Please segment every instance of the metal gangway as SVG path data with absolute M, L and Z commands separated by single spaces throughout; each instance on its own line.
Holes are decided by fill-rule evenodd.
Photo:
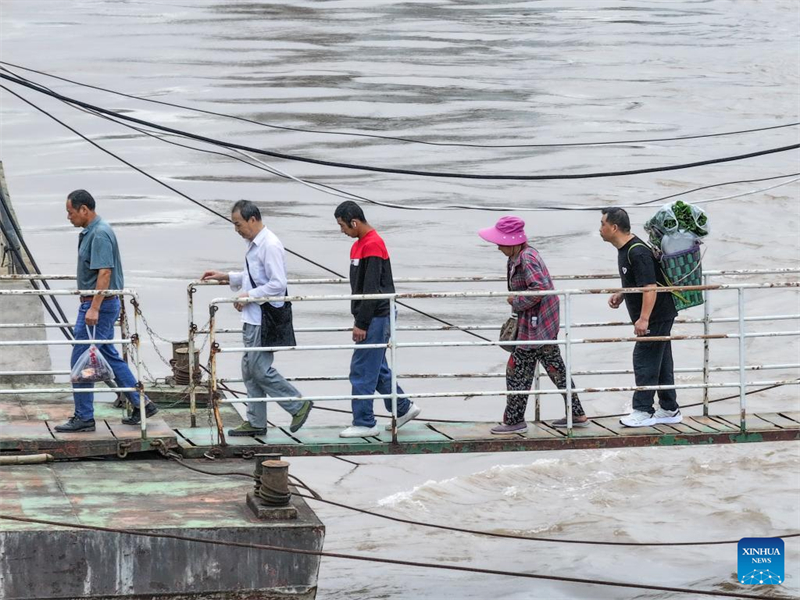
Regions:
M 346 293 L 319 293 L 270 298 L 295 302 L 295 329 L 300 340 L 322 335 L 323 343 L 299 343 L 294 347 L 258 348 L 279 353 L 281 372 L 314 353 L 339 353 L 344 367 L 356 346 L 351 343 L 331 343 L 329 338 L 350 331 L 349 300 L 383 298 L 389 301 L 391 336 L 385 347 L 393 375 L 391 394 L 362 397 L 391 400 L 388 428 L 372 438 L 339 438 L 337 433 L 349 423 L 349 403 L 339 410 L 338 424 L 322 423 L 314 416 L 352 399 L 346 388 L 340 393 L 317 393 L 302 396 L 316 403 L 311 419 L 299 432 L 290 432 L 287 427 L 271 424 L 265 437 L 237 438 L 225 436 L 225 428 L 239 422 L 236 410 L 244 399 L 231 387 L 242 381 L 238 368 L 225 361 L 252 349 L 241 346 L 240 327 L 227 326 L 220 310 L 241 299 L 215 296 L 205 302 L 209 321 L 198 326 L 197 294 L 203 288 L 219 296 L 218 282 L 191 282 L 187 289 L 189 374 L 201 365 L 207 374 L 204 382 L 194 377 L 172 391 L 187 401 L 162 404 L 156 419 L 142 418 L 141 428 L 115 426 L 122 412 L 108 404 L 94 404 L 107 428 L 94 434 L 56 434 L 51 424 L 72 414 L 71 386 L 24 387 L 0 385 L 0 454 L 46 451 L 58 457 L 109 455 L 174 448 L 187 457 L 216 456 L 249 456 L 261 453 L 297 455 L 396 454 L 511 451 L 735 443 L 800 439 L 800 402 L 795 392 L 775 411 L 748 412 L 747 395 L 775 390 L 795 390 L 800 380 L 797 341 L 800 331 L 789 328 L 800 319 L 794 300 L 791 312 L 751 314 L 750 306 L 769 302 L 770 294 L 800 290 L 799 269 L 706 271 L 702 285 L 660 289 L 660 294 L 676 290 L 702 290 L 706 298 L 703 307 L 690 309 L 676 319 L 676 327 L 688 332 L 671 335 L 676 356 L 687 346 L 702 343 L 702 353 L 692 354 L 689 366 L 675 367 L 676 376 L 699 380 L 668 386 L 641 388 L 624 381 L 633 377 L 631 368 L 600 368 L 580 355 L 587 348 L 598 349 L 595 356 L 607 356 L 610 349 L 629 358 L 631 343 L 638 341 L 628 320 L 608 321 L 575 320 L 575 306 L 588 301 L 604 305 L 606 295 L 620 290 L 615 287 L 580 287 L 587 282 L 617 279 L 613 274 L 554 277 L 559 288 L 553 291 L 514 293 L 528 296 L 557 295 L 561 301 L 561 336 L 549 344 L 560 345 L 568 373 L 566 389 L 543 388 L 538 371 L 530 392 L 533 402 L 527 433 L 498 436 L 488 433 L 497 420 L 434 419 L 437 404 L 460 397 L 492 402 L 492 413 L 499 416 L 507 391 L 496 385 L 486 389 L 481 382 L 503 380 L 503 371 L 448 369 L 452 362 L 461 365 L 458 353 L 465 350 L 494 363 L 509 356 L 496 347 L 520 342 L 495 342 L 499 325 L 507 314 L 505 279 L 496 277 L 397 278 L 397 294 L 356 296 Z M 640 428 L 624 428 L 616 415 L 592 416 L 591 396 L 668 388 L 703 395 L 696 411 L 686 411 L 683 423 Z M 122 319 L 119 337 L 107 342 L 124 346 L 140 380 L 135 389 L 108 387 L 107 391 L 155 395 L 166 386 L 143 379 L 139 318 L 144 318 L 135 290 L 117 292 L 134 307 L 132 333 Z M 477 303 L 483 323 L 404 324 L 407 312 L 398 324 L 395 308 L 410 301 L 435 314 L 437 309 L 427 307 L 443 300 L 451 305 Z M 763 362 L 747 349 L 748 343 L 759 339 L 787 345 L 787 362 Z M 347 373 L 319 374 L 306 369 L 286 379 L 306 385 L 347 387 Z M 396 429 L 397 400 L 402 397 L 425 403 L 421 418 Z M 336 306 L 337 325 L 304 326 L 303 307 L 322 313 L 325 306 Z M 566 392 L 568 428 L 555 428 L 541 417 L 553 396 L 561 410 Z M 572 391 L 581 395 L 590 415 L 589 427 L 572 428 L 570 407 Z M 4 296 L 34 297 L 44 294 L 64 296 L 91 295 L 95 291 L 0 289 L 0 299 Z M 713 412 L 711 392 L 730 390 L 739 403 L 736 414 Z M 736 344 L 736 364 L 712 365 L 712 349 L 726 339 Z M 348 285 L 344 279 L 290 279 L 291 290 Z M 68 369 L 7 371 L 0 367 L 0 377 L 65 376 Z M 428 353 L 432 371 L 402 371 L 414 353 Z M 0 340 L 0 346 L 67 345 L 75 342 L 45 339 L 33 340 Z M 444 388 L 398 392 L 398 379 L 429 383 Z M 24 420 L 13 412 L 29 398 L 58 397 L 26 412 Z M 58 323 L 0 323 L 0 329 L 55 329 Z M 23 287 L 29 278 L 70 279 L 66 276 L 10 276 L 0 277 Z M 613 378 L 615 385 L 580 385 L 582 379 Z M 478 290 L 430 291 L 436 287 L 482 287 Z M 294 398 L 246 398 L 250 401 L 273 403 Z M 209 357 L 199 366 L 195 355 L 207 348 Z M 778 378 L 757 378 L 757 373 L 780 372 Z M 590 335 L 608 329 L 613 335 Z
M 501 300 L 510 294 L 506 291 L 404 292 L 380 295 L 327 294 L 274 297 L 267 300 L 306 303 L 347 302 L 353 299 L 385 299 L 390 302 L 390 342 L 361 347 L 385 347 L 393 376 L 391 394 L 358 397 L 392 401 L 391 428 L 372 438 L 341 439 L 336 436 L 343 426 L 306 426 L 294 434 L 284 427 L 270 427 L 265 438 L 227 438 L 219 409 L 242 400 L 222 397 L 222 392 L 241 378 L 220 376 L 219 358 L 252 350 L 239 344 L 222 343 L 222 338 L 242 330 L 218 326 L 218 309 L 242 300 L 223 296 L 210 300 L 208 324 L 200 327 L 195 323 L 195 296 L 199 287 L 217 283 L 193 281 L 188 287 L 189 321 L 189 361 L 193 361 L 198 336 L 207 336 L 210 348 L 207 384 L 209 427 L 196 431 L 194 427 L 177 431 L 185 454 L 193 456 L 212 448 L 219 455 L 238 455 L 268 451 L 289 455 L 471 452 L 750 442 L 800 439 L 800 402 L 787 403 L 786 409 L 775 413 L 747 413 L 747 395 L 759 389 L 798 385 L 800 378 L 748 380 L 748 373 L 776 370 L 795 373 L 800 369 L 796 351 L 793 362 L 769 364 L 748 363 L 747 341 L 759 338 L 798 338 L 799 330 L 752 331 L 747 325 L 762 322 L 782 323 L 800 320 L 800 313 L 748 315 L 747 299 L 779 289 L 798 291 L 800 282 L 790 280 L 800 269 L 706 271 L 702 286 L 660 287 L 659 292 L 702 290 L 705 296 L 702 318 L 680 316 L 676 323 L 682 326 L 702 327 L 702 333 L 673 335 L 668 338 L 648 338 L 654 341 L 670 339 L 678 346 L 693 340 L 703 340 L 702 366 L 678 368 L 675 373 L 702 373 L 702 382 L 643 387 L 624 385 L 572 388 L 572 376 L 631 376 L 632 369 L 578 370 L 573 359 L 574 348 L 584 345 L 625 345 L 642 340 L 631 335 L 608 337 L 576 337 L 576 330 L 602 327 L 633 328 L 628 321 L 573 322 L 572 307 L 577 298 L 610 294 L 621 290 L 615 287 L 558 289 L 553 291 L 513 293 L 526 296 L 557 295 L 561 300 L 562 338 L 548 343 L 561 346 L 568 374 L 566 389 L 542 389 L 538 372 L 530 393 L 535 399 L 534 418 L 527 433 L 496 436 L 488 432 L 495 423 L 437 419 L 412 422 L 397 430 L 397 399 L 488 398 L 520 393 L 501 389 L 398 392 L 397 379 L 443 379 L 468 380 L 500 378 L 504 373 L 460 372 L 398 373 L 405 352 L 426 348 L 446 352 L 456 348 L 487 348 L 523 343 L 486 340 L 458 340 L 406 341 L 406 337 L 421 331 L 442 333 L 488 331 L 496 332 L 500 325 L 446 325 L 400 326 L 396 319 L 398 302 L 443 299 L 451 301 Z M 617 415 L 590 418 L 589 427 L 571 427 L 571 392 L 584 395 L 667 389 L 702 391 L 702 415 L 690 416 L 681 424 L 629 429 L 619 424 Z M 566 395 L 568 427 L 564 431 L 541 421 L 541 397 Z M 408 285 L 463 284 L 485 284 L 505 282 L 502 278 L 472 277 L 468 278 L 409 278 L 396 280 L 398 289 Z M 739 413 L 720 415 L 710 412 L 710 390 L 738 390 Z M 737 365 L 711 366 L 712 340 L 738 340 Z M 334 351 L 352 352 L 357 345 L 324 343 L 257 349 L 283 353 Z M 736 295 L 734 315 L 712 317 L 711 298 L 726 293 Z M 347 381 L 347 375 L 304 375 L 286 378 L 294 382 L 324 382 Z M 296 327 L 297 334 L 348 332 L 352 326 Z M 715 283 L 719 278 L 732 279 L 750 276 L 782 277 L 779 281 L 752 283 Z M 318 402 L 349 402 L 352 394 L 303 395 L 303 399 Z M 290 285 L 339 285 L 349 283 L 341 279 L 290 280 Z M 615 274 L 553 278 L 574 283 L 589 280 L 616 279 Z M 193 381 L 189 387 L 191 422 L 196 427 L 197 389 Z M 711 382 L 712 373 L 736 373 L 735 381 Z M 248 402 L 274 402 L 297 399 L 290 397 L 247 398 Z M 712 331 L 713 325 L 733 324 L 737 331 L 722 333 Z M 502 320 L 503 308 L 496 308 L 496 321 Z M 349 318 L 348 307 L 342 311 Z

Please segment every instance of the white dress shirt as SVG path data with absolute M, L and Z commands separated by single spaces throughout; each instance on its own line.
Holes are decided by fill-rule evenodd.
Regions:
M 284 247 L 276 235 L 265 226 L 252 241 L 247 242 L 246 259 L 243 272 L 229 272 L 230 286 L 233 291 L 246 291 L 251 298 L 259 298 L 273 296 L 282 296 L 287 288 L 287 273 Z M 259 303 L 246 303 L 241 314 L 242 322 L 254 325 L 261 325 L 261 309 Z M 250 274 L 257 287 L 252 286 L 246 270 L 249 263 Z M 272 302 L 272 306 L 279 307 L 283 306 L 283 302 Z

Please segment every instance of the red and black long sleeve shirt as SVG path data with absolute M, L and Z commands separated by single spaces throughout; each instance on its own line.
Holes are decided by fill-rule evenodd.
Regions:
M 350 255 L 350 276 L 352 294 L 382 294 L 395 292 L 389 255 L 388 251 L 383 240 L 374 229 L 353 244 Z M 351 311 L 355 320 L 355 326 L 366 331 L 374 317 L 389 316 L 389 300 L 352 300 L 351 305 Z

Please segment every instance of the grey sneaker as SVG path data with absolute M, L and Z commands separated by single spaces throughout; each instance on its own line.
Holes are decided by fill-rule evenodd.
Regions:
M 527 423 L 524 421 L 516 424 L 510 425 L 503 423 L 492 428 L 490 433 L 497 435 L 519 434 L 527 432 Z
M 74 415 L 68 419 L 68 421 L 60 425 L 55 426 L 54 429 L 56 432 L 65 433 L 88 432 L 94 432 L 96 428 L 94 419 L 85 421 L 78 418 L 78 417 Z
M 267 432 L 266 428 L 258 428 L 251 425 L 248 421 L 245 421 L 234 429 L 229 429 L 227 434 L 234 437 L 241 436 L 254 436 L 265 435 Z
M 673 411 L 665 410 L 659 407 L 654 413 L 653 418 L 656 424 L 671 424 L 680 423 L 682 420 L 682 416 L 679 408 Z

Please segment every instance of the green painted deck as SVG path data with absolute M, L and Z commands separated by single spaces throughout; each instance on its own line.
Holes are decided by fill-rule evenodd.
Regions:
M 121 425 L 122 410 L 105 403 L 95 402 L 96 432 L 70 433 L 57 433 L 54 427 L 68 419 L 74 412 L 71 398 L 64 401 L 34 401 L 6 399 L 0 401 L 0 455 L 9 455 L 39 453 L 48 453 L 57 458 L 74 458 L 94 456 L 124 456 L 130 453 L 149 451 L 159 446 L 177 448 L 177 434 L 163 419 L 158 417 L 148 420 L 148 439 L 142 440 L 140 427 Z
M 56 434 L 53 427 L 71 415 L 72 402 L 35 403 L 3 399 L 0 403 L 0 454 L 11 455 L 45 451 L 59 458 L 72 458 L 86 456 L 109 456 L 154 450 L 158 446 L 175 449 L 187 458 L 199 458 L 209 453 L 229 457 L 275 452 L 285 456 L 346 455 L 371 455 L 528 451 L 706 444 L 721 444 L 800 440 L 800 412 L 756 413 L 747 415 L 745 433 L 740 432 L 738 415 L 686 416 L 681 424 L 636 428 L 624 427 L 613 417 L 591 419 L 588 427 L 574 429 L 571 435 L 544 422 L 529 422 L 527 433 L 498 436 L 489 433 L 496 422 L 443 422 L 413 421 L 398 431 L 398 443 L 392 443 L 390 432 L 383 430 L 378 436 L 347 439 L 338 437 L 342 426 L 308 424 L 297 433 L 290 433 L 287 427 L 270 426 L 266 435 L 255 437 L 227 437 L 224 447 L 217 444 L 216 430 L 203 411 L 197 427 L 190 427 L 188 410 L 184 408 L 162 409 L 156 417 L 148 421 L 148 440 L 141 440 L 139 428 L 119 424 L 122 411 L 107 404 L 96 404 L 97 432 L 81 434 Z M 232 408 L 226 406 L 222 414 L 226 427 L 235 426 L 241 420 Z

